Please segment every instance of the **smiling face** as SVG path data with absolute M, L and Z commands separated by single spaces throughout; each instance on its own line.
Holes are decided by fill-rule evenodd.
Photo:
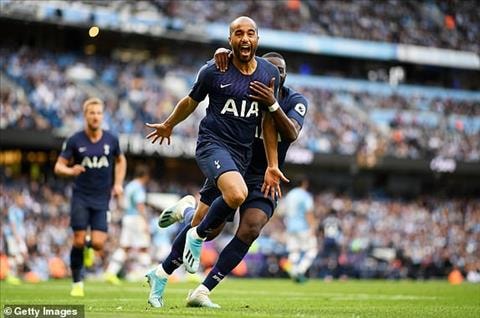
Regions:
M 233 21 L 230 25 L 230 31 L 229 42 L 231 47 L 234 54 L 234 58 L 238 59 L 242 63 L 246 63 L 250 62 L 255 55 L 258 44 L 258 36 L 256 23 L 251 19 L 247 17 L 239 17 Z

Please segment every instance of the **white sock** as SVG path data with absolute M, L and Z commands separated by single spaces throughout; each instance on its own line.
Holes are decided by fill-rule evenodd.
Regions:
M 107 269 L 107 272 L 112 274 L 117 275 L 120 270 L 125 262 L 125 261 L 127 257 L 125 250 L 121 248 L 119 248 L 113 253 L 112 258 L 109 265 Z
M 161 278 L 167 278 L 169 277 L 169 273 L 168 275 L 163 268 L 162 264 L 159 264 L 157 267 L 155 272 L 158 277 Z
M 73 283 L 73 287 L 79 286 L 79 287 L 83 288 L 83 281 L 79 281 L 81 282 L 75 282 Z

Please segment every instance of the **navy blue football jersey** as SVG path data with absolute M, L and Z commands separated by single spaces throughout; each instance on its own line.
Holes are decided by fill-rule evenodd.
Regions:
M 263 58 L 255 57 L 257 62 L 256 70 L 250 75 L 244 75 L 231 63 L 227 71 L 223 73 L 217 69 L 213 60 L 209 61 L 200 70 L 194 85 L 189 95 L 194 100 L 200 102 L 208 95 L 209 102 L 206 115 L 200 123 L 198 140 L 197 144 L 210 141 L 220 142 L 230 149 L 244 156 L 251 153 L 251 148 L 255 134 L 255 128 L 260 121 L 262 109 L 258 102 L 252 100 L 247 96 L 253 92 L 249 89 L 249 84 L 253 81 L 259 81 L 268 86 L 273 76 L 275 80 L 275 92 L 278 91 L 279 72 L 275 66 Z
M 304 96 L 289 87 L 284 86 L 282 89 L 282 97 L 278 102 L 280 106 L 288 118 L 294 119 L 303 128 L 304 118 L 308 108 L 308 103 Z M 267 163 L 261 131 L 261 124 L 256 129 L 255 140 L 253 146 L 253 152 L 251 161 L 246 174 L 245 179 L 263 180 L 264 174 L 267 167 Z M 279 134 L 278 153 L 278 159 L 279 169 L 283 166 L 287 152 L 291 142 L 282 140 Z
M 73 196 L 73 200 L 81 200 L 88 206 L 94 208 L 107 210 L 113 183 L 115 159 L 121 154 L 118 138 L 107 131 L 103 131 L 102 137 L 98 142 L 92 143 L 83 130 L 76 133 L 67 140 L 64 144 L 60 156 L 68 160 L 73 159 L 73 163 L 82 165 L 86 170 L 74 179 Z

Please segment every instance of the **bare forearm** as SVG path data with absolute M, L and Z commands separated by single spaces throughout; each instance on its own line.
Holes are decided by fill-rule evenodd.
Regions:
M 198 103 L 188 96 L 186 96 L 179 101 L 175 107 L 174 110 L 169 116 L 165 122 L 165 125 L 167 125 L 173 128 L 174 127 L 179 123 L 186 119 L 195 109 L 197 107 Z
M 275 123 L 276 128 L 284 140 L 291 142 L 296 140 L 298 136 L 299 130 L 296 126 L 293 120 L 287 117 L 287 116 L 280 107 L 275 111 L 270 113 Z
M 266 155 L 267 163 L 269 167 L 278 167 L 278 154 L 277 150 L 278 146 L 278 136 L 275 125 L 271 116 L 269 113 L 265 113 L 263 117 L 262 124 L 262 128 L 264 140 L 264 144 Z
M 115 165 L 115 173 L 114 184 L 119 185 L 123 185 L 124 180 L 126 173 L 126 165 L 127 167 L 126 159 L 124 155 L 121 155 L 117 157 Z
M 61 162 L 57 161 L 54 168 L 54 173 L 57 175 L 67 177 L 73 176 L 73 169 L 65 164 Z

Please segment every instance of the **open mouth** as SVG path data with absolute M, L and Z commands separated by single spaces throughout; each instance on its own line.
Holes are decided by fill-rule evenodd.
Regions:
M 251 52 L 251 46 L 249 45 L 241 45 L 240 47 L 240 51 L 241 55 L 249 56 Z

